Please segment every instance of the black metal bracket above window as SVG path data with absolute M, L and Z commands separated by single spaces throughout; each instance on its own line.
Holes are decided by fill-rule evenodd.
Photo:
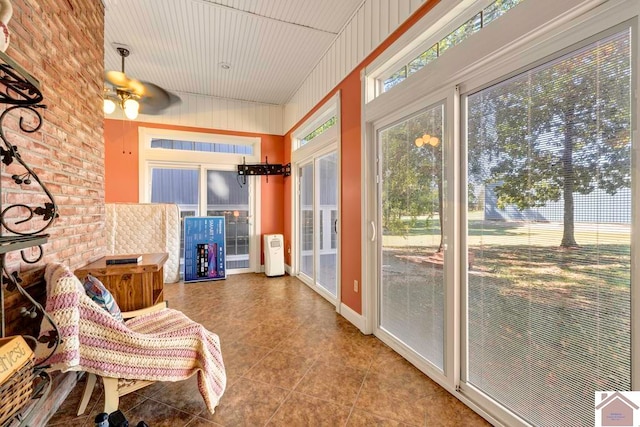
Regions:
M 239 177 L 243 177 L 242 185 L 246 185 L 246 176 L 263 175 L 281 175 L 286 177 L 291 175 L 291 163 L 283 164 L 268 164 L 268 157 L 265 157 L 265 163 L 249 164 L 245 163 L 243 158 L 243 164 L 238 165 L 237 169 Z

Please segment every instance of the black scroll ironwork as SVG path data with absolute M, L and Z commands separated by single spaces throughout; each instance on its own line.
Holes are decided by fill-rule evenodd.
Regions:
M 39 88 L 39 82 L 18 64 L 7 55 L 0 51 L 0 59 L 3 61 L 0 64 L 0 103 L 7 104 L 33 106 L 39 104 L 44 99 Z
M 42 245 L 47 242 L 48 234 L 41 234 L 53 224 L 58 215 L 58 209 L 53 196 L 35 172 L 23 159 L 18 148 L 12 141 L 16 133 L 10 132 L 10 117 L 18 117 L 18 129 L 28 135 L 39 131 L 44 121 L 40 111 L 46 107 L 40 103 L 43 99 L 37 80 L 5 54 L 0 51 L 0 103 L 9 105 L 0 115 L 0 160 L 6 168 L 12 165 L 19 165 L 21 172 L 13 174 L 11 178 L 16 185 L 25 186 L 44 194 L 45 201 L 36 206 L 20 203 L 11 204 L 2 209 L 0 201 L 0 269 L 2 287 L 10 291 L 16 290 L 32 304 L 34 310 L 42 314 L 53 326 L 54 332 L 38 340 L 47 343 L 53 355 L 59 342 L 59 334 L 57 326 L 44 309 L 20 284 L 21 280 L 16 272 L 10 272 L 6 265 L 5 258 L 8 252 L 20 251 L 21 257 L 25 263 L 34 264 L 41 260 L 43 255 Z M 3 292 L 0 291 L 0 299 L 2 314 L 2 336 L 5 336 L 4 301 Z M 42 369 L 48 357 L 35 370 Z

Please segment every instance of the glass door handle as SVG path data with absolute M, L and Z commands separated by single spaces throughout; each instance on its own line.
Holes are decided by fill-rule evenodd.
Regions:
M 337 233 L 337 225 L 338 221 L 337 218 L 334 222 L 334 233 L 338 234 Z
M 371 228 L 372 234 L 370 241 L 372 242 L 375 241 L 376 235 L 376 229 L 375 225 L 373 221 L 370 221 Z

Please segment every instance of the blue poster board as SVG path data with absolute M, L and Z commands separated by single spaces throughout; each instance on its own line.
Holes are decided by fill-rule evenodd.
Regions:
M 217 280 L 226 278 L 225 241 L 225 216 L 214 216 L 210 217 L 184 217 L 184 282 Z

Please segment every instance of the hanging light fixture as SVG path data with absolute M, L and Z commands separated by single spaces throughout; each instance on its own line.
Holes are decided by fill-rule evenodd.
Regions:
M 115 111 L 116 107 L 116 103 L 112 100 L 107 98 L 103 100 L 103 110 L 105 114 L 111 114 Z
M 103 110 L 106 115 L 114 113 L 118 107 L 122 110 L 125 116 L 130 120 L 134 120 L 138 117 L 139 113 L 146 114 L 161 114 L 167 108 L 180 102 L 180 98 L 164 89 L 152 83 L 138 80 L 130 77 L 125 74 L 125 60 L 130 54 L 130 48 L 124 45 L 114 44 L 117 52 L 121 59 L 121 71 L 107 71 L 105 74 L 105 87 L 103 95 Z
M 138 116 L 139 110 L 139 105 L 138 101 L 132 98 L 128 98 L 130 99 L 126 99 L 123 103 L 123 109 L 126 117 L 130 119 L 130 120 L 134 120 Z
M 139 113 L 140 105 L 135 95 L 122 90 L 117 90 L 115 96 L 105 96 L 103 103 L 103 112 L 108 115 L 114 113 L 117 107 L 121 108 L 128 119 L 133 120 L 137 118 Z

